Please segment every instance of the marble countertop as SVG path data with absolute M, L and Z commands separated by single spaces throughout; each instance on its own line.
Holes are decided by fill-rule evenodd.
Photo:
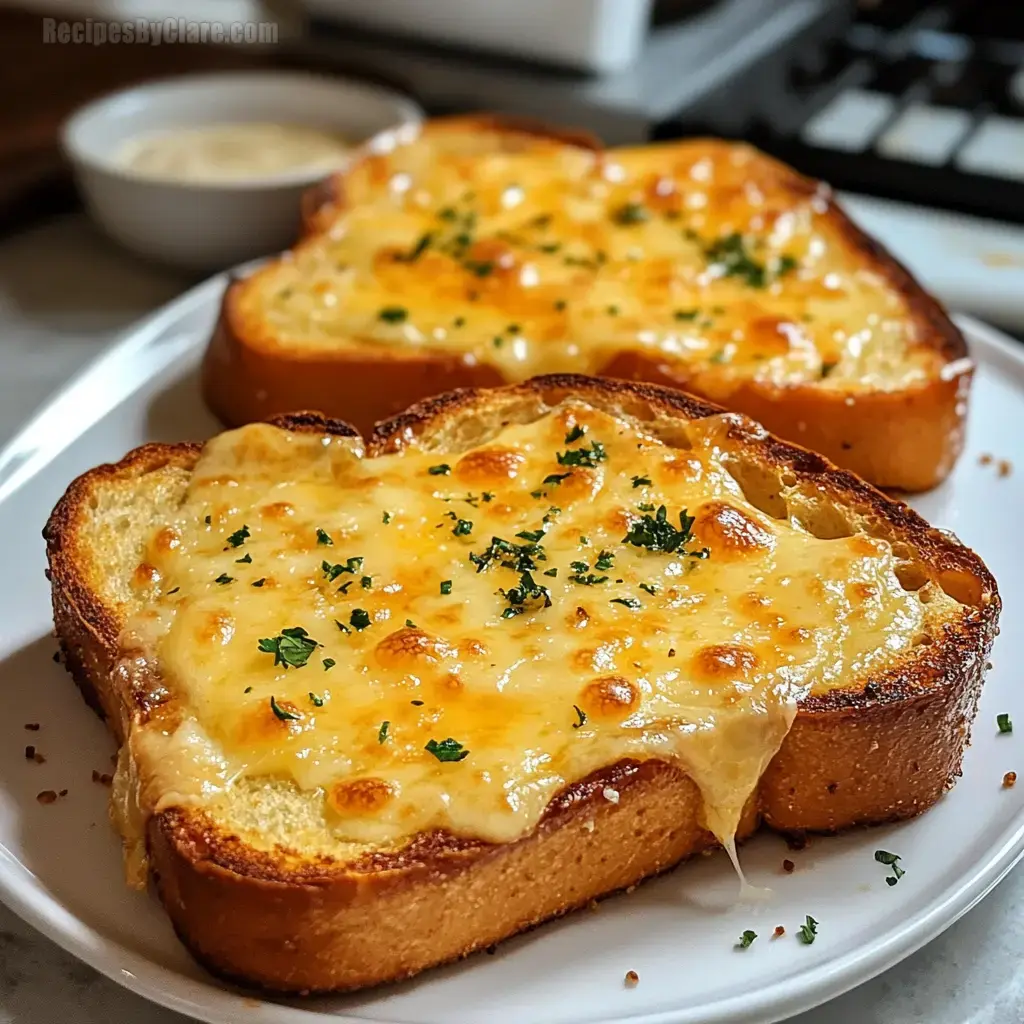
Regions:
M 55 221 L 0 243 L 0 447 L 30 414 L 54 390 L 142 315 L 175 296 L 193 282 L 141 264 L 103 241 L 80 215 Z M 1024 872 L 1024 865 L 1015 870 L 978 906 L 941 936 L 898 966 L 831 1003 L 793 1019 L 796 1024 L 1021 1024 L 1024 1014 Z M 0 1024 L 186 1024 L 186 1018 L 150 1004 L 112 983 L 58 948 L 0 905 Z

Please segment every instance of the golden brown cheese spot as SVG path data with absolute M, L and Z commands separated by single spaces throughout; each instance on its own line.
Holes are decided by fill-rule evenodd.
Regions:
M 847 594 L 851 601 L 855 603 L 863 603 L 878 595 L 879 591 L 877 587 L 872 584 L 861 582 L 854 582 L 847 585 Z
M 850 550 L 854 555 L 864 557 L 874 557 L 880 554 L 882 549 L 881 542 L 875 540 L 862 534 L 856 534 L 849 539 Z
M 756 592 L 748 592 L 739 596 L 736 600 L 737 609 L 744 615 L 760 619 L 772 605 L 772 600 L 769 596 Z
M 233 616 L 224 611 L 211 611 L 204 615 L 201 622 L 196 631 L 196 640 L 202 644 L 227 644 L 233 636 L 235 623 Z
M 703 472 L 703 464 L 700 459 L 691 456 L 675 455 L 665 459 L 661 464 L 663 469 L 670 477 L 687 482 L 696 482 L 701 479 Z
M 383 638 L 376 646 L 374 652 L 375 659 L 381 667 L 402 670 L 425 664 L 437 664 L 444 658 L 452 656 L 454 651 L 447 641 L 440 637 L 429 634 L 418 628 L 404 627 Z
M 746 680 L 753 674 L 760 661 L 753 650 L 746 645 L 731 643 L 723 643 L 703 647 L 695 653 L 692 659 L 692 667 L 699 676 L 708 681 L 722 681 L 740 679 Z
M 474 484 L 497 483 L 515 478 L 526 460 L 522 454 L 512 449 L 498 448 L 482 448 L 471 452 L 461 458 L 456 467 L 456 475 L 464 482 Z
M 796 626 L 785 626 L 778 629 L 776 633 L 778 643 L 788 646 L 804 644 L 812 639 L 813 635 L 813 631 L 804 627 Z
M 181 535 L 179 530 L 169 526 L 159 530 L 154 539 L 154 545 L 157 552 L 163 553 L 171 551 L 179 547 L 181 540 Z
M 472 638 L 463 640 L 459 645 L 457 654 L 461 657 L 482 658 L 490 656 L 491 652 L 489 647 L 483 642 Z
M 140 587 L 151 586 L 160 581 L 161 575 L 158 569 L 151 565 L 145 562 L 138 565 L 134 572 L 132 582 L 135 587 Z
M 622 536 L 628 533 L 636 517 L 629 509 L 623 508 L 611 510 L 604 518 L 605 525 L 612 531 Z
M 725 502 L 712 500 L 701 506 L 698 512 L 695 533 L 702 543 L 711 549 L 712 556 L 717 558 L 747 555 L 774 549 L 775 539 L 771 533 L 743 511 Z
M 561 502 L 566 504 L 573 501 L 584 501 L 596 496 L 600 490 L 603 475 L 601 469 L 579 468 L 571 471 L 570 475 L 561 481 L 559 485 L 548 485 L 548 495 L 553 499 L 557 498 Z M 561 467 L 556 467 L 559 475 L 566 471 Z
M 794 332 L 799 330 L 798 326 L 787 320 L 775 317 L 763 316 L 752 320 L 746 328 L 744 354 L 766 358 L 787 354 L 791 347 L 791 339 Z
M 295 514 L 295 508 L 290 502 L 276 502 L 263 506 L 259 511 L 261 517 L 274 521 L 288 518 Z
M 580 705 L 588 715 L 601 719 L 621 720 L 626 717 L 639 700 L 639 694 L 634 684 L 623 676 L 609 675 L 592 680 L 580 693 Z
M 380 812 L 391 800 L 395 794 L 394 786 L 386 780 L 374 777 L 364 777 L 345 781 L 332 786 L 327 797 L 328 806 L 339 816 L 361 816 Z

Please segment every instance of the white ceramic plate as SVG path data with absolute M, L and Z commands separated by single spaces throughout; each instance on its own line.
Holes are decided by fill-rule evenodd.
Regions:
M 1003 772 L 1024 766 L 1017 738 L 997 734 L 996 714 L 1008 711 L 1024 731 L 1024 689 L 1017 680 L 1024 661 L 1024 635 L 1012 627 L 999 639 L 961 783 L 928 814 L 905 824 L 814 841 L 806 850 L 791 854 L 777 836 L 763 835 L 742 849 L 742 858 L 753 881 L 775 891 L 764 905 L 736 906 L 736 880 L 724 856 L 704 858 L 637 890 L 507 942 L 495 953 L 424 974 L 414 981 L 362 994 L 302 1003 L 261 1001 L 215 983 L 186 956 L 153 896 L 128 891 L 122 881 L 118 843 L 106 822 L 107 789 L 91 781 L 92 770 L 108 771 L 112 746 L 103 728 L 78 698 L 54 655 L 40 528 L 71 477 L 148 439 L 203 438 L 217 429 L 196 395 L 195 368 L 224 280 L 214 279 L 157 314 L 68 387 L 0 456 L 0 526 L 4 567 L 0 621 L 0 897 L 27 921 L 103 973 L 157 1002 L 212 1023 L 311 1024 L 318 1019 L 399 1024 L 484 1024 L 508 1022 L 667 1024 L 770 1021 L 807 1009 L 879 973 L 931 939 L 983 897 L 1024 853 L 1024 786 L 1002 789 Z M 1020 514 L 1024 498 L 1024 350 L 979 323 L 962 321 L 980 366 L 972 398 L 968 449 L 948 483 L 914 503 L 926 516 L 973 545 L 996 573 L 1005 600 L 1004 623 L 1014 623 L 1024 602 Z M 879 847 L 900 854 L 907 873 L 895 888 L 886 885 L 887 870 L 872 858 Z M 819 938 L 808 947 L 794 937 L 806 914 L 819 920 Z M 1019 471 L 1001 477 L 996 463 L 980 465 L 982 452 L 1017 463 Z M 46 807 L 35 800 L 41 790 L 67 788 L 67 796 Z M 748 927 L 760 935 L 749 950 L 732 948 Z M 28 742 L 47 757 L 44 765 L 24 759 Z M 637 970 L 641 983 L 630 990 L 622 984 L 626 970 Z M 797 864 L 791 875 L 780 869 L 786 856 Z M 779 923 L 787 935 L 768 938 Z

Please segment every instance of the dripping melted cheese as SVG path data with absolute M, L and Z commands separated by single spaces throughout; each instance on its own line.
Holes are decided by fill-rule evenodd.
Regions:
M 240 292 L 240 313 L 261 326 L 252 345 L 298 345 L 314 351 L 343 343 L 408 351 L 439 350 L 498 367 L 507 381 L 560 371 L 629 375 L 628 354 L 643 353 L 711 397 L 723 400 L 749 379 L 780 384 L 812 382 L 827 389 L 902 388 L 940 372 L 942 355 L 916 342 L 918 329 L 904 296 L 878 272 L 876 258 L 851 242 L 830 212 L 827 196 L 747 147 L 704 141 L 612 151 L 603 157 L 564 146 L 520 154 L 447 151 L 427 134 L 418 142 L 370 160 L 346 178 L 347 207 L 329 230 L 255 278 L 260 284 Z
M 909 647 L 924 617 L 919 597 L 899 586 L 889 544 L 862 536 L 820 540 L 792 522 L 773 519 L 750 504 L 722 461 L 722 416 L 690 424 L 691 449 L 673 448 L 624 419 L 572 402 L 527 425 L 510 425 L 480 447 L 443 455 L 413 449 L 367 460 L 350 440 L 290 433 L 262 424 L 228 432 L 206 444 L 177 515 L 154 532 L 136 576 L 141 608 L 121 638 L 125 651 L 150 662 L 191 715 L 171 730 L 141 729 L 155 775 L 141 801 L 149 808 L 201 802 L 244 776 L 282 778 L 322 795 L 327 819 L 340 840 L 385 841 L 435 827 L 499 842 L 528 834 L 559 789 L 623 758 L 663 759 L 682 765 L 702 791 L 707 826 L 729 846 L 743 808 L 792 724 L 799 698 L 884 667 Z M 272 649 L 298 626 L 315 645 L 302 665 L 282 665 Z M 690 538 L 669 552 L 625 541 L 680 530 L 682 511 L 694 518 Z M 427 749 L 436 744 L 462 758 L 444 761 Z

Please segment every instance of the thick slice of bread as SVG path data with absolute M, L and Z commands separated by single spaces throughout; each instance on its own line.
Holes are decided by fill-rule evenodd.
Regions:
M 416 406 L 378 428 L 364 453 L 352 427 L 310 413 L 289 416 L 196 445 L 147 445 L 74 481 L 45 526 L 57 633 L 70 673 L 122 745 L 113 808 L 134 868 L 148 867 L 177 932 L 197 958 L 218 975 L 287 992 L 343 990 L 394 980 L 471 952 L 668 868 L 683 858 L 758 828 L 825 831 L 910 817 L 930 807 L 958 776 L 1001 606 L 993 578 L 975 554 L 906 508 L 816 455 L 776 439 L 746 418 L 657 386 L 555 374 L 505 389 L 455 392 Z M 301 622 L 323 650 L 281 657 L 286 635 L 266 635 Z M 535 558 L 533 577 L 502 559 Z M 488 539 L 495 528 L 525 543 Z
M 573 371 L 647 381 L 684 389 L 753 416 L 777 434 L 821 453 L 879 486 L 922 491 L 944 478 L 961 450 L 965 408 L 972 368 L 963 337 L 940 307 L 886 251 L 849 221 L 826 188 L 747 146 L 702 139 L 604 151 L 590 141 L 492 118 L 457 118 L 428 122 L 419 134 L 384 152 L 373 151 L 308 198 L 307 236 L 293 251 L 229 287 L 204 366 L 204 391 L 211 408 L 231 426 L 302 407 L 344 417 L 368 434 L 374 422 L 436 392 L 462 386 L 493 386 L 547 372 Z

